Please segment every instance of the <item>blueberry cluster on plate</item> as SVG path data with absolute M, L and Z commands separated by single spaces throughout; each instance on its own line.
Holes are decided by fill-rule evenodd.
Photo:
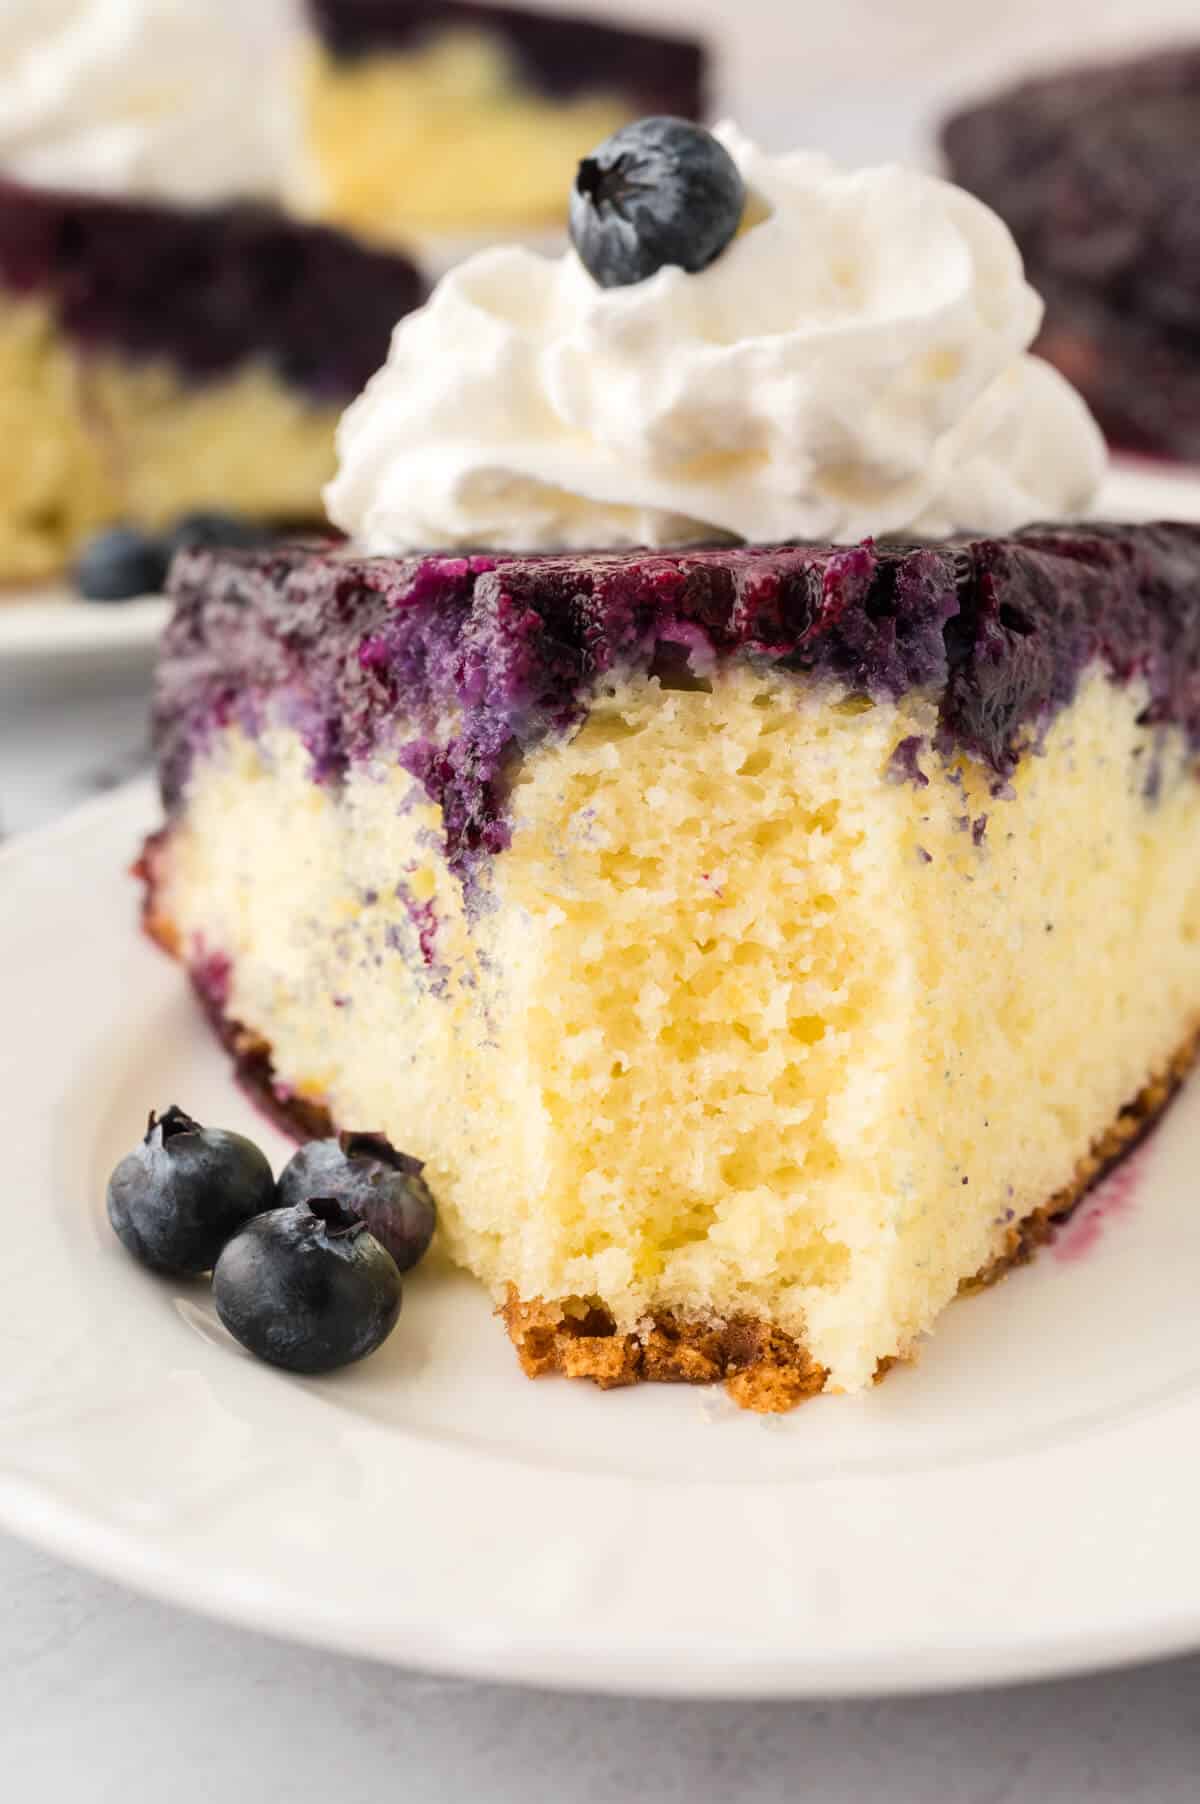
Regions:
M 125 1248 L 150 1271 L 175 1277 L 211 1274 L 215 1306 L 224 1326 L 250 1353 L 294 1373 L 315 1374 L 334 1370 L 375 1352 L 395 1327 L 402 1301 L 402 1274 L 417 1264 L 430 1245 L 436 1226 L 436 1206 L 418 1161 L 397 1150 L 379 1133 L 347 1133 L 301 1146 L 276 1181 L 264 1152 L 243 1135 L 202 1126 L 175 1105 L 159 1116 L 152 1112 L 144 1139 L 114 1170 L 106 1192 L 109 1221 Z

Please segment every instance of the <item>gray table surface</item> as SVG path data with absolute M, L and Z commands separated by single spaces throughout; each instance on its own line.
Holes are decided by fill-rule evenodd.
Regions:
M 911 1700 L 812 1704 L 683 1704 L 573 1697 L 438 1680 L 302 1649 L 182 1614 L 0 1537 L 0 1799 L 72 1804 L 194 1804 L 265 1797 L 300 1804 L 384 1799 L 600 1803 L 610 1800 L 815 1800 L 822 1804 L 1003 1804 L 1008 1799 L 1037 1804 L 1195 1804 L 1200 1794 L 1200 1656 L 1116 1674 L 996 1692 Z M 145 672 L 76 662 L 50 670 L 28 663 L 0 674 L 0 825 L 11 836 L 30 829 L 136 772 L 145 757 Z

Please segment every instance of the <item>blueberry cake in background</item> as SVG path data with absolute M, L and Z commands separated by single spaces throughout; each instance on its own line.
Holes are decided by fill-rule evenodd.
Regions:
M 854 1390 L 908 1351 L 958 1289 L 1021 1253 L 1167 1098 L 1200 1019 L 1200 527 L 1037 529 L 1003 541 L 582 556 L 368 559 L 322 549 L 182 555 L 159 678 L 156 733 L 168 824 L 145 858 L 150 929 L 185 962 L 234 1050 L 306 1128 L 370 1121 L 426 1163 L 451 1253 L 490 1285 L 530 1373 L 729 1382 L 741 1402 L 776 1409 L 824 1387 Z
M 190 208 L 0 183 L 0 581 L 35 580 L 61 570 L 91 531 L 119 519 L 157 527 L 192 508 L 229 508 L 267 520 L 319 520 L 321 487 L 334 468 L 334 433 L 340 411 L 383 357 L 394 321 L 421 299 L 421 278 L 403 256 L 367 248 L 332 230 L 296 224 L 270 208 L 252 205 Z
M 1010 225 L 1047 308 L 1039 348 L 1083 393 L 1112 442 L 1120 448 L 1200 462 L 1200 49 L 1199 44 L 1120 63 L 1035 79 L 959 114 L 944 129 L 945 154 L 953 178 L 987 202 Z
M 614 128 L 643 112 L 700 118 L 706 110 L 706 55 L 700 43 L 626 25 L 606 24 L 563 10 L 549 12 L 455 0 L 309 0 L 310 35 L 301 61 L 302 106 L 309 165 L 305 203 L 319 215 L 373 236 L 404 242 L 430 235 L 562 226 L 570 176 L 578 158 Z

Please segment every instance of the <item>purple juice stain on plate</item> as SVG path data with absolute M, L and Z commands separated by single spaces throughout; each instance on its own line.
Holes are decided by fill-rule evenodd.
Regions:
M 1077 1263 L 1095 1250 L 1113 1221 L 1130 1215 L 1136 1206 L 1137 1194 L 1143 1173 L 1145 1156 L 1143 1148 L 1138 1148 L 1125 1158 L 1097 1187 L 1056 1233 L 1053 1243 L 1053 1258 L 1064 1263 Z

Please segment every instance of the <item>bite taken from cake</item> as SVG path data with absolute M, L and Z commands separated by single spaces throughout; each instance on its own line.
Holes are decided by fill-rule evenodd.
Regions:
M 183 961 L 245 1075 L 308 1132 L 371 1127 L 426 1165 L 447 1251 L 488 1286 L 529 1374 L 725 1383 L 745 1406 L 780 1410 L 822 1390 L 858 1391 L 917 1346 L 954 1295 L 1023 1256 L 1161 1109 L 1188 1060 L 1200 1013 L 1200 528 L 1081 524 L 1104 467 L 1096 425 L 1060 376 L 1025 353 L 1041 317 L 1008 231 L 976 201 L 932 178 L 888 168 L 845 175 L 820 157 L 767 157 L 740 136 L 654 120 L 601 147 L 580 166 L 566 257 L 496 250 L 461 266 L 394 335 L 389 361 L 345 417 L 329 510 L 351 542 L 181 555 L 155 710 L 166 823 L 143 857 L 149 929 Z

